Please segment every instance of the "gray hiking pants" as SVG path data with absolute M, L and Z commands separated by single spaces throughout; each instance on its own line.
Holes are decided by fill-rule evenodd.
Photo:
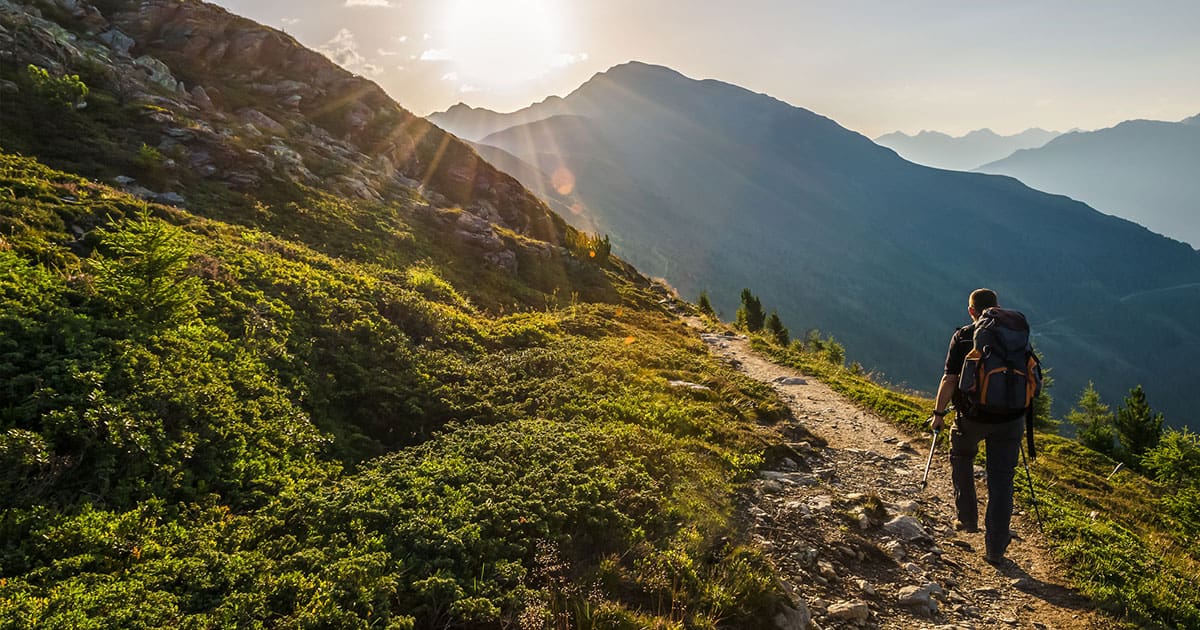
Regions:
M 951 431 L 951 446 L 950 457 L 958 520 L 968 526 L 978 526 L 977 494 L 973 474 L 974 461 L 981 440 L 986 442 L 986 462 L 988 497 L 985 520 L 985 541 L 989 555 L 1002 556 L 1010 543 L 1010 525 L 1013 508 L 1014 476 L 1019 457 L 1020 443 L 1025 427 L 1024 416 L 1014 420 L 1001 423 L 987 423 L 965 418 L 957 419 Z

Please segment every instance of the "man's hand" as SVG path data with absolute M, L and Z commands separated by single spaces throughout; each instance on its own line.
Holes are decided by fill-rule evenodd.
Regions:
M 940 432 L 944 427 L 945 423 L 944 416 L 932 415 L 927 422 L 933 432 Z

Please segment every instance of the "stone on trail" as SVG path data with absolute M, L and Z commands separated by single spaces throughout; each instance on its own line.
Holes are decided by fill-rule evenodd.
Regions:
M 931 538 L 928 533 L 918 520 L 912 516 L 906 515 L 901 515 L 884 524 L 884 529 L 906 541 L 910 542 L 920 540 L 927 540 Z
M 938 605 L 934 598 L 943 598 L 945 594 L 941 586 L 934 582 L 930 582 L 921 587 L 913 586 L 904 587 L 899 591 L 898 600 L 900 604 L 911 607 L 919 611 L 926 612 L 931 615 L 937 613 Z
M 773 382 L 782 385 L 803 385 L 807 384 L 807 380 L 799 377 L 785 377 L 781 376 L 774 379 Z
M 841 621 L 852 621 L 859 622 L 866 621 L 870 615 L 870 609 L 866 602 L 859 600 L 841 602 L 831 605 L 828 609 L 827 614 L 830 618 Z

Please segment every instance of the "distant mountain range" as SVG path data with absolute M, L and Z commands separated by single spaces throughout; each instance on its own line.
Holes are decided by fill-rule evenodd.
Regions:
M 1010 175 L 1037 189 L 1066 195 L 1089 204 L 1101 211 L 1132 220 L 1165 235 L 1200 247 L 1200 151 L 1200 114 L 1178 122 L 1131 120 L 1106 129 L 1065 134 L 1039 148 L 1019 151 L 1009 157 L 978 167 L 980 172 Z
M 929 166 L 953 170 L 970 170 L 987 163 L 1006 157 L 1018 150 L 1040 147 L 1060 135 L 1061 132 L 1032 128 L 1015 135 L 1002 136 L 986 128 L 973 131 L 959 138 L 935 131 L 921 131 L 914 137 L 898 131 L 878 137 L 874 142 L 894 150 L 907 160 Z
M 1175 422 L 1189 421 L 1200 399 L 1190 385 L 1191 355 L 1200 345 L 1192 314 L 1200 307 L 1200 255 L 1188 247 L 1069 199 L 1036 191 L 1011 178 L 939 170 L 917 165 L 813 112 L 720 81 L 695 81 L 666 68 L 631 62 L 599 74 L 563 99 L 508 114 L 436 115 L 431 119 L 463 137 L 510 122 L 515 124 L 481 139 L 528 166 L 518 176 L 531 190 L 552 190 L 577 211 L 566 219 L 610 235 L 616 252 L 652 275 L 664 277 L 690 298 L 707 289 L 716 307 L 731 319 L 741 287 L 750 287 L 796 331 L 815 327 L 835 334 L 847 347 L 849 356 L 883 372 L 890 380 L 929 390 L 939 375 L 949 332 L 966 321 L 965 298 L 978 285 L 998 289 L 1004 304 L 1026 311 L 1034 325 L 1039 348 L 1054 369 L 1061 412 L 1090 380 L 1114 403 L 1136 384 L 1144 384 L 1152 402 Z M 544 179 L 555 172 L 569 174 L 570 190 L 557 188 Z

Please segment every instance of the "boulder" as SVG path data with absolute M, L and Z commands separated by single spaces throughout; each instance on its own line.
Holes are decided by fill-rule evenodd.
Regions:
M 145 72 L 147 76 L 147 80 L 151 83 L 169 91 L 178 91 L 181 84 L 172 74 L 170 68 L 162 61 L 148 55 L 144 55 L 134 60 L 134 64 Z
M 898 600 L 900 604 L 930 615 L 936 614 L 938 608 L 937 599 L 944 599 L 945 593 L 941 586 L 931 581 L 923 586 L 908 586 L 901 589 L 898 594 Z
M 915 517 L 907 515 L 901 515 L 884 524 L 884 529 L 890 533 L 908 542 L 931 539 L 927 531 Z
M 802 602 L 794 602 L 794 606 L 781 606 L 780 610 L 773 619 L 775 626 L 778 630 L 808 630 L 811 626 L 811 614 L 806 605 Z
M 122 32 L 118 29 L 114 28 L 100 34 L 99 39 L 120 55 L 128 56 L 132 47 L 136 44 L 135 40 Z
M 190 94 L 194 103 L 203 111 L 211 111 L 215 109 L 214 103 L 206 90 L 201 86 L 197 85 L 191 90 Z
M 250 108 L 239 111 L 238 114 L 239 118 L 245 123 L 252 125 L 260 130 L 264 130 L 275 135 L 282 135 L 286 134 L 286 128 L 278 122 L 260 111 Z
M 866 622 L 870 615 L 870 610 L 868 604 L 861 600 L 856 600 L 852 601 L 845 601 L 832 604 L 827 611 L 827 615 L 832 619 L 845 622 Z

